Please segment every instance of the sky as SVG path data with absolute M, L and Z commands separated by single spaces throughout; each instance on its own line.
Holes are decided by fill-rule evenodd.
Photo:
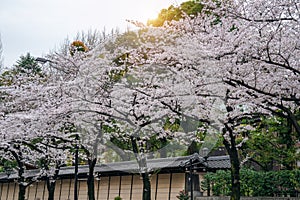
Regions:
M 48 53 L 61 45 L 66 38 L 73 39 L 78 32 L 91 30 L 108 31 L 118 28 L 121 32 L 129 28 L 133 28 L 131 24 L 125 21 L 126 19 L 133 20 L 137 20 L 146 23 L 147 19 L 151 19 L 156 18 L 160 10 L 168 7 L 172 5 L 179 5 L 184 0 L 92 0 L 0 0 L 0 33 L 3 49 L 4 67 L 12 67 L 20 57 L 28 52 L 35 57 L 42 57 Z

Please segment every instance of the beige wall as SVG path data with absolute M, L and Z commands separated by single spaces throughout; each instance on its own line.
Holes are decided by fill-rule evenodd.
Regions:
M 142 200 L 142 191 L 143 185 L 141 177 L 138 175 L 130 176 L 119 176 L 101 177 L 100 180 L 95 180 L 95 198 L 98 200 L 114 200 L 115 197 L 120 195 L 123 200 Z M 176 196 L 180 190 L 184 189 L 185 185 L 185 173 L 173 173 L 171 174 L 155 174 L 150 176 L 151 186 L 151 190 L 152 200 L 177 200 Z M 74 181 L 69 179 L 62 179 L 56 181 L 55 200 L 69 200 L 73 199 Z M 46 200 L 48 196 L 47 188 L 44 182 L 36 182 L 27 188 L 26 198 L 29 200 Z M 18 185 L 15 183 L 0 183 L 0 200 L 17 200 L 18 194 Z M 78 194 L 79 200 L 87 200 L 87 187 L 86 180 L 79 180 L 78 183 L 79 192 Z

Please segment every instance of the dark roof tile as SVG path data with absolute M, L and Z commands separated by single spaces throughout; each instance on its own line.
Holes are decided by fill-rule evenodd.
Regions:
M 230 169 L 230 163 L 229 156 L 218 156 L 208 157 L 207 160 L 197 154 L 194 154 L 189 156 L 173 157 L 165 158 L 151 159 L 147 160 L 147 166 L 150 171 L 154 171 L 160 169 L 177 169 L 183 167 L 190 167 L 190 162 L 192 159 L 193 165 L 202 165 L 203 168 L 212 169 Z M 103 164 L 99 164 L 95 166 L 95 173 L 105 174 L 117 172 L 135 173 L 139 173 L 137 161 L 122 161 L 124 162 L 119 162 Z M 59 175 L 62 176 L 70 175 L 74 174 L 74 166 L 70 167 L 62 167 L 60 170 Z M 36 169 L 32 170 L 25 170 L 25 177 L 34 177 L 40 173 L 40 169 Z M 88 165 L 83 166 L 79 166 L 78 169 L 79 174 L 88 174 Z M 6 173 L 0 173 L 0 180 L 4 180 L 8 177 Z M 17 179 L 17 173 L 14 173 L 9 176 L 9 179 Z

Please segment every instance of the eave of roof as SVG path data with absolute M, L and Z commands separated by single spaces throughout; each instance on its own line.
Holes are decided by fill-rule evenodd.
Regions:
M 208 170 L 226 169 L 230 169 L 230 163 L 229 156 L 215 156 L 206 158 L 200 157 L 197 153 L 189 156 L 174 157 L 151 159 L 147 160 L 148 171 L 152 172 L 158 170 L 168 169 L 170 170 L 183 169 L 188 168 L 191 164 L 200 168 L 204 168 Z M 139 169 L 137 161 L 122 161 L 124 162 L 119 162 L 103 164 L 98 164 L 95 166 L 94 173 L 103 175 L 108 174 L 116 174 L 120 173 L 135 174 L 139 173 Z M 69 167 L 62 167 L 59 172 L 59 176 L 70 176 L 74 174 L 74 166 Z M 26 170 L 24 176 L 27 177 L 36 177 L 42 170 L 36 169 L 34 170 Z M 17 173 L 10 174 L 9 176 L 5 173 L 0 173 L 0 180 L 15 179 L 17 178 Z M 78 167 L 79 176 L 81 174 L 87 174 L 89 170 L 87 165 L 82 165 Z

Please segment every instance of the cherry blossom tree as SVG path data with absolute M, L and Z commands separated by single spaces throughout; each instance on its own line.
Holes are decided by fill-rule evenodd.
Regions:
M 154 138 L 157 140 L 167 138 L 173 142 L 183 143 L 188 146 L 191 141 L 196 140 L 200 141 L 196 134 L 199 130 L 201 121 L 196 114 L 200 111 L 199 107 L 204 106 L 194 96 L 196 91 L 192 90 L 195 88 L 187 78 L 165 66 L 145 64 L 137 67 L 130 67 L 127 72 L 126 76 L 119 82 L 115 84 L 112 90 L 110 98 L 111 100 L 112 116 L 116 121 L 119 131 L 115 133 L 117 137 L 129 142 L 132 147 L 132 151 L 137 161 L 144 185 L 143 192 L 143 199 L 150 199 L 151 189 L 149 175 L 152 169 L 147 166 L 147 159 L 152 153 L 153 149 L 149 148 L 149 142 Z M 167 123 L 172 124 L 168 127 L 177 125 L 177 128 L 173 129 L 166 127 Z M 202 122 L 208 123 L 206 120 Z
M 55 61 L 52 68 L 59 73 L 54 84 L 62 91 L 57 107 L 58 112 L 62 115 L 67 115 L 79 135 L 81 148 L 86 150 L 90 169 L 88 182 L 93 183 L 93 170 L 98 158 L 100 144 L 113 138 L 122 139 L 130 144 L 132 155 L 137 161 L 144 182 L 143 199 L 150 199 L 151 190 L 149 176 L 151 170 L 147 166 L 147 158 L 151 150 L 148 146 L 150 140 L 158 140 L 162 138 L 171 138 L 188 143 L 198 138 L 194 134 L 198 131 L 200 121 L 196 114 L 206 106 L 210 107 L 216 100 L 212 97 L 207 97 L 208 101 L 199 102 L 198 98 L 193 98 L 196 92 L 201 92 L 195 90 L 196 86 L 192 79 L 169 67 L 162 65 L 150 65 L 146 63 L 135 67 L 131 63 L 136 62 L 128 60 L 126 53 L 131 51 L 132 47 L 120 45 L 115 49 L 106 48 L 105 44 L 92 51 L 77 55 L 80 57 L 68 57 L 58 54 L 51 59 Z M 166 123 L 175 125 L 179 118 L 179 128 L 172 131 L 165 127 Z M 103 127 L 114 127 L 114 132 L 105 133 Z M 203 115 L 211 115 L 210 111 L 203 111 Z M 89 193 L 89 198 L 93 199 L 93 189 Z M 202 87 L 203 92 L 211 87 Z M 204 119 L 202 123 L 209 123 Z M 92 184 L 88 187 L 94 188 Z M 59 80 L 60 76 L 63 81 Z
M 60 101 L 56 101 L 59 94 L 58 90 L 54 91 L 50 84 L 47 83 L 48 76 L 39 69 L 37 63 L 34 64 L 34 59 L 29 59 L 33 65 L 26 64 L 26 62 L 19 62 L 23 64 L 10 71 L 4 72 L 1 77 L 1 123 L 0 125 L 1 129 L 0 133 L 1 139 L 0 147 L 2 158 L 17 163 L 16 169 L 18 176 L 17 180 L 19 185 L 19 199 L 25 199 L 25 193 L 26 187 L 35 181 L 41 178 L 46 177 L 49 193 L 49 199 L 54 199 L 55 179 L 58 174 L 58 169 L 65 164 L 67 147 L 67 142 L 71 141 L 63 138 L 70 137 L 61 130 L 66 120 L 64 116 L 55 115 L 49 111 L 49 104 L 55 106 Z M 28 166 L 36 168 L 40 168 L 40 173 L 33 177 L 29 177 L 26 170 Z M 54 123 L 57 119 L 61 123 Z
M 89 169 L 87 184 L 88 184 L 88 195 L 89 199 L 94 199 L 94 170 L 96 163 L 100 163 L 101 154 L 105 140 L 103 124 L 109 118 L 107 94 L 107 90 L 109 86 L 110 76 L 110 61 L 105 58 L 106 54 L 103 43 L 95 49 L 87 51 L 73 51 L 71 56 L 59 53 L 51 54 L 48 58 L 50 61 L 49 66 L 51 73 L 51 80 L 48 81 L 51 89 L 60 95 L 54 96 L 46 103 L 49 107 L 45 108 L 45 112 L 50 112 L 55 116 L 63 116 L 67 118 L 68 126 L 71 134 L 75 135 L 76 141 L 75 148 L 79 149 L 84 152 L 84 157 L 86 158 Z M 56 118 L 60 121 L 53 122 L 61 126 L 60 118 Z M 75 163 L 75 173 L 79 173 L 76 169 L 78 163 Z M 77 182 L 75 178 L 75 184 Z M 58 102 L 53 103 L 52 101 Z
M 208 131 L 212 138 L 218 131 L 223 137 L 223 142 L 231 159 L 232 181 L 232 192 L 231 199 L 240 199 L 239 171 L 241 162 L 237 151 L 247 139 L 247 135 L 242 134 L 253 128 L 248 122 L 262 115 L 282 115 L 291 121 L 295 129 L 299 134 L 299 124 L 295 117 L 295 113 L 299 108 L 299 22 L 299 3 L 286 0 L 278 1 L 204 1 L 202 13 L 197 16 L 188 16 L 181 20 L 159 28 L 143 27 L 133 38 L 132 46 L 120 44 L 113 48 L 107 48 L 107 44 L 102 44 L 88 52 L 76 52 L 72 55 L 53 54 L 49 57 L 51 61 L 47 77 L 35 84 L 23 82 L 12 89 L 2 87 L 0 91 L 10 95 L 13 101 L 4 102 L 11 106 L 1 108 L 3 130 L 0 135 L 7 138 L 7 133 L 13 131 L 17 133 L 10 136 L 33 139 L 37 136 L 42 137 L 49 133 L 46 138 L 61 138 L 66 139 L 75 134 L 80 137 L 80 148 L 85 149 L 90 169 L 89 174 L 89 182 L 93 182 L 93 167 L 101 155 L 102 144 L 114 137 L 128 141 L 144 181 L 143 200 L 151 199 L 149 175 L 151 170 L 146 163 L 151 149 L 148 145 L 150 140 L 164 138 L 173 139 L 185 144 L 195 140 L 200 143 L 197 134 Z M 61 129 L 70 124 L 73 131 L 66 132 Z M 113 132 L 105 131 L 105 127 L 113 127 Z M 88 194 L 93 200 L 93 189 Z M 8 112 L 4 108 L 13 108 Z M 117 39 L 109 44 L 116 44 Z M 176 127 L 171 129 L 167 124 Z M 21 126 L 13 126 L 14 122 Z M 4 137 L 3 141 L 11 141 Z
M 189 74 L 201 74 L 202 76 L 195 77 L 195 82 L 203 79 L 203 83 L 198 85 L 198 87 L 209 84 L 211 77 L 222 82 L 217 89 L 219 96 L 223 99 L 225 111 L 219 121 L 222 125 L 223 142 L 231 158 L 232 172 L 232 192 L 231 199 L 239 199 L 239 174 L 240 162 L 237 149 L 247 140 L 247 136 L 239 144 L 236 139 L 242 137 L 240 133 L 248 130 L 252 127 L 243 125 L 243 121 L 257 118 L 261 115 L 280 115 L 289 119 L 299 134 L 299 123 L 296 119 L 295 112 L 299 112 L 299 3 L 288 1 L 250 1 L 229 1 L 215 2 L 205 1 L 203 11 L 197 16 L 187 16 L 182 20 L 158 29 L 149 28 L 145 33 L 145 38 L 156 38 L 156 43 L 145 43 L 135 52 L 131 54 L 137 60 L 141 60 L 147 54 L 147 63 L 159 63 L 174 67 L 173 69 L 184 73 L 190 70 Z M 198 93 L 199 97 L 215 95 L 211 93 Z
M 24 198 L 26 188 L 31 182 L 27 183 L 24 175 L 25 169 L 24 162 L 33 163 L 35 167 L 41 167 L 41 172 L 34 180 L 41 177 L 46 177 L 49 194 L 49 199 L 53 199 L 55 183 L 60 167 L 66 163 L 67 149 L 79 147 L 84 150 L 87 154 L 90 170 L 89 176 L 93 178 L 94 175 L 93 170 L 96 163 L 99 138 L 100 132 L 95 128 L 105 116 L 100 115 L 96 118 L 90 113 L 82 111 L 95 102 L 95 110 L 100 109 L 104 113 L 105 105 L 101 107 L 101 103 L 105 100 L 105 90 L 104 84 L 109 77 L 109 64 L 105 59 L 101 58 L 101 52 L 96 52 L 72 51 L 73 55 L 55 54 L 49 55 L 48 59 L 48 67 L 42 74 L 31 72 L 28 64 L 24 63 L 24 67 L 25 71 L 20 73 L 14 71 L 11 73 L 4 73 L 3 84 L 1 88 L 1 149 L 11 153 L 4 154 L 9 160 L 13 155 L 18 164 L 20 192 L 20 198 Z M 15 153 L 16 149 L 14 144 L 18 144 L 18 154 Z M 94 183 L 93 179 L 89 179 L 89 183 Z M 93 96 L 94 91 L 99 96 Z M 91 88 L 89 84 L 93 84 Z M 89 195 L 93 199 L 93 195 Z M 77 140 L 79 137 L 81 141 Z

